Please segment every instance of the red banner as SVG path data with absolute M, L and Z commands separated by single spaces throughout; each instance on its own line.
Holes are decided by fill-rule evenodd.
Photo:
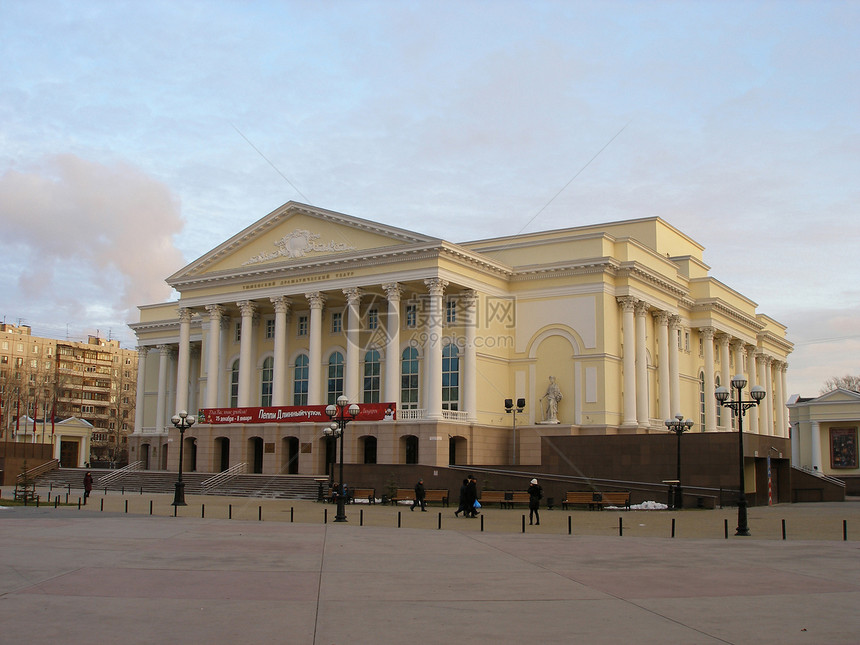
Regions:
M 329 418 L 325 411 L 327 406 L 323 405 L 314 405 L 310 406 L 291 406 L 201 409 L 198 414 L 198 422 L 215 425 L 224 424 L 294 423 L 303 422 L 330 422 Z M 367 403 L 359 405 L 359 415 L 353 420 L 360 421 L 396 421 L 396 403 Z

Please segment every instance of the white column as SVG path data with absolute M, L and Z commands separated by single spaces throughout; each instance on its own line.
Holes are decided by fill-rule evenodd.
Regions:
M 143 430 L 145 402 L 145 391 L 146 358 L 149 348 L 144 346 L 138 346 L 138 362 L 137 371 L 136 394 L 135 410 L 134 433 L 139 435 Z
M 180 323 L 177 374 L 176 391 L 176 414 L 180 411 L 188 409 L 189 375 L 190 349 L 190 325 L 192 313 L 189 308 L 181 307 L 179 310 L 179 319 Z
M 718 345 L 721 365 L 720 374 L 721 386 L 725 387 L 731 391 L 731 378 L 729 346 L 731 338 L 728 334 L 721 333 L 717 335 L 716 340 Z M 721 410 L 721 421 L 720 428 L 730 429 L 732 420 L 731 411 L 726 407 Z
M 205 401 L 205 407 L 210 408 L 218 407 L 219 380 L 221 375 L 220 366 L 221 334 L 221 325 L 224 309 L 221 305 L 215 304 L 206 306 L 209 316 L 209 331 L 207 339 L 207 358 L 206 369 L 207 379 Z
M 255 316 L 257 312 L 257 304 L 251 301 L 245 300 L 236 303 L 241 312 L 240 353 L 238 394 L 238 407 L 251 407 L 253 403 L 252 397 L 253 387 L 252 383 L 255 365 L 254 346 L 254 334 L 253 325 Z
M 683 413 L 681 409 L 682 405 L 680 395 L 679 343 L 681 326 L 680 317 L 675 315 L 671 315 L 669 321 L 670 336 L 669 341 L 669 374 L 671 393 L 671 399 L 670 404 L 671 416 Z M 689 412 L 687 416 L 693 412 Z
M 346 335 L 346 349 L 344 381 L 344 393 L 351 402 L 359 402 L 360 364 L 359 350 L 360 344 L 360 302 L 362 291 L 357 288 L 343 289 L 343 293 L 347 296 Z
M 818 421 L 811 421 L 811 467 L 815 470 L 822 472 L 821 451 L 821 439 L 820 426 Z
M 286 406 L 288 399 L 287 386 L 287 318 L 289 313 L 291 301 L 285 296 L 269 298 L 274 307 L 275 313 L 273 383 L 273 389 L 272 406 Z
M 635 342 L 635 324 L 634 313 L 636 300 L 630 296 L 617 299 L 622 308 L 622 334 L 623 350 L 622 360 L 623 378 L 623 415 L 622 426 L 637 426 L 636 389 L 636 382 L 635 361 L 636 357 Z
M 747 393 L 751 392 L 752 388 L 758 383 L 756 364 L 756 347 L 753 345 L 747 345 L 747 372 L 748 376 Z M 747 432 L 757 434 L 759 431 L 759 406 L 754 406 L 749 409 L 749 424 L 747 427 Z M 750 400 L 750 395 L 743 396 L 743 392 L 741 397 L 746 400 Z
M 650 426 L 650 417 L 648 387 L 647 353 L 646 336 L 646 323 L 649 307 L 645 302 L 639 301 L 635 307 L 636 331 L 636 399 L 637 421 L 640 426 Z
M 787 400 L 787 386 L 786 379 L 788 363 L 784 361 L 780 363 L 779 377 L 779 390 L 780 396 L 779 407 L 780 415 L 779 419 L 781 424 L 780 428 L 781 432 L 781 436 L 788 438 L 790 436 L 789 429 L 788 411 L 786 406 Z
M 764 363 L 765 373 L 765 387 L 767 394 L 764 402 L 767 419 L 766 434 L 771 435 L 779 435 L 775 431 L 774 419 L 775 397 L 775 393 L 773 385 L 772 365 L 773 359 L 769 356 L 765 356 Z
M 400 286 L 396 283 L 382 285 L 387 294 L 388 304 L 388 310 L 386 322 L 387 340 L 385 359 L 385 372 L 383 376 L 385 402 L 396 402 L 399 410 L 400 400 L 400 365 L 400 306 L 402 291 Z
M 320 292 L 305 293 L 305 296 L 308 300 L 310 308 L 309 333 L 309 359 L 308 382 L 308 405 L 323 405 L 321 374 L 322 366 L 322 312 L 326 297 Z
M 716 422 L 716 400 L 714 395 L 715 387 L 715 378 L 714 343 L 713 343 L 715 331 L 713 327 L 702 327 L 700 331 L 703 343 L 704 363 L 704 388 L 706 431 L 714 431 L 717 429 Z
M 659 406 L 658 410 L 660 419 L 664 421 L 672 417 L 671 406 L 670 370 L 669 363 L 669 335 L 668 330 L 669 314 L 665 311 L 658 311 L 653 314 L 657 322 L 658 384 L 658 400 Z
M 424 281 L 429 291 L 429 311 L 427 323 L 427 341 L 425 345 L 425 382 L 427 386 L 427 419 L 442 419 L 442 354 L 443 312 L 442 301 L 444 290 L 448 283 L 440 278 L 431 278 Z
M 477 293 L 473 290 L 467 290 L 461 296 L 459 301 L 462 306 L 463 321 L 465 336 L 463 379 L 463 404 L 468 420 L 473 422 L 477 421 L 477 393 L 476 339 L 478 319 L 477 314 Z
M 758 433 L 766 435 L 772 434 L 772 431 L 768 424 L 768 420 L 769 416 L 767 410 L 767 406 L 771 403 L 766 396 L 765 400 L 757 407 L 759 412 L 759 422 Z M 757 384 L 762 387 L 767 391 L 768 387 L 767 385 L 766 368 L 765 362 L 766 358 L 763 353 L 756 353 L 756 362 Z
M 744 375 L 744 369 L 743 365 L 744 357 L 744 342 L 740 340 L 736 339 L 730 342 L 730 346 L 734 359 L 734 369 L 732 372 L 732 378 L 736 375 Z M 726 409 L 724 413 L 729 415 L 728 420 L 732 430 L 737 430 L 737 420 L 730 410 Z M 733 391 L 730 382 L 722 384 L 731 392 Z
M 158 386 L 156 410 L 156 418 L 155 422 L 156 432 L 161 433 L 165 432 L 165 428 L 167 404 L 167 389 L 169 365 L 171 350 L 170 345 L 159 345 L 159 363 Z

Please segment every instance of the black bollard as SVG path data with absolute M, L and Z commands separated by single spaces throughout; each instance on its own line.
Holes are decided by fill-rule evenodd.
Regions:
M 293 523 L 294 521 L 294 507 L 291 506 L 290 511 L 290 522 Z
M 438 525 L 437 527 L 440 531 L 442 527 L 442 514 L 440 511 L 438 514 Z
M 619 517 L 619 536 L 623 536 L 623 518 L 621 517 Z
M 847 541 L 848 537 L 847 536 L 847 520 L 843 520 L 843 541 Z
M 127 515 L 128 511 L 128 500 L 125 500 L 125 512 Z
M 483 532 L 484 530 L 484 516 L 482 513 L 480 516 L 480 531 Z
M 174 517 L 177 517 L 178 506 L 176 505 L 174 505 Z
M 58 508 L 59 502 L 59 495 L 55 497 L 54 502 L 55 502 L 54 504 L 55 508 Z
M 201 517 L 202 519 L 205 518 L 205 504 L 201 504 Z
M 232 504 L 229 504 L 228 507 L 228 519 L 232 519 Z
M 103 497 L 100 501 L 100 511 L 103 511 L 104 509 L 104 501 Z
M 153 513 L 153 500 L 150 500 L 150 504 L 149 513 L 151 516 Z
M 525 533 L 525 529 L 526 523 L 525 525 L 526 516 L 524 515 L 521 516 L 522 524 L 522 533 Z
M 728 519 L 724 519 L 724 529 L 725 539 L 728 539 L 729 534 L 728 523 Z
M 672 518 L 671 523 L 671 537 L 674 538 L 675 536 L 675 518 Z
M 570 515 L 568 517 L 568 531 L 569 535 L 572 535 L 572 519 Z
M 327 508 L 324 508 L 324 524 L 327 524 Z
M 262 505 L 258 506 L 258 521 L 262 521 Z
M 786 523 L 785 519 L 782 519 L 782 539 L 786 541 Z
M 401 511 L 398 511 L 397 520 L 397 527 L 400 528 L 401 528 Z
M 363 509 L 360 509 L 360 526 L 363 526 Z
M 78 510 L 82 509 L 81 508 L 82 502 L 80 496 L 78 499 L 77 507 L 78 505 Z

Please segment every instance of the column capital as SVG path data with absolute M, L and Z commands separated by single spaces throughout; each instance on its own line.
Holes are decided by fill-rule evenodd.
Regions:
M 359 288 L 349 288 L 342 290 L 344 294 L 347 298 L 348 305 L 354 305 L 359 304 L 361 298 L 364 292 Z
M 224 315 L 225 311 L 225 307 L 219 304 L 211 304 L 209 305 L 205 305 L 205 308 L 209 314 L 210 319 L 215 319 L 219 318 Z
M 292 301 L 289 297 L 285 296 L 277 296 L 275 297 L 271 297 L 270 300 L 274 307 L 275 313 L 289 313 Z
M 139 357 L 143 358 L 147 355 L 151 347 L 141 345 L 136 347 Z
M 427 285 L 430 295 L 435 296 L 442 296 L 449 282 L 437 277 L 435 278 L 428 278 L 424 280 L 425 285 Z
M 635 304 L 635 315 L 639 317 L 643 317 L 647 316 L 651 308 L 649 304 L 642 300 L 638 300 Z
M 382 285 L 383 290 L 385 290 L 387 298 L 390 301 L 398 300 L 401 298 L 403 290 L 400 284 L 395 282 L 396 283 L 387 283 Z
M 669 314 L 669 325 L 672 330 L 680 330 L 682 326 L 681 319 L 680 315 L 673 314 Z
M 190 323 L 193 313 L 192 309 L 187 307 L 179 307 L 178 309 L 179 319 L 180 323 Z
M 712 327 L 702 327 L 698 329 L 700 334 L 705 340 L 713 340 L 715 336 L 716 330 Z
M 715 335 L 715 339 L 717 343 L 721 346 L 725 345 L 725 347 L 729 345 L 731 340 L 731 336 L 724 332 L 717 332 Z
M 745 344 L 742 340 L 734 338 L 730 342 L 730 346 L 733 351 L 740 352 L 744 350 Z
M 668 326 L 671 317 L 670 313 L 664 310 L 655 310 L 651 312 L 658 324 L 662 326 Z
M 323 309 L 326 299 L 325 295 L 320 292 L 309 292 L 305 293 L 305 297 L 308 301 L 311 309 Z
M 258 307 L 256 303 L 252 301 L 248 300 L 243 300 L 236 303 L 240 310 L 243 317 L 248 316 L 253 316 L 258 312 Z
M 161 344 L 156 346 L 161 356 L 168 356 L 172 353 L 173 349 L 171 345 L 167 344 Z
M 617 297 L 616 299 L 618 303 L 622 308 L 623 311 L 632 313 L 635 309 L 637 301 L 638 302 L 636 298 L 629 296 L 625 296 L 621 297 Z

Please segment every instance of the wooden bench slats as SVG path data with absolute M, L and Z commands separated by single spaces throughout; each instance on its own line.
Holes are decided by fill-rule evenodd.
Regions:
M 602 509 L 608 506 L 621 506 L 626 508 L 630 507 L 630 491 L 609 491 L 605 492 L 583 491 L 568 491 L 562 503 L 562 508 L 566 510 L 570 505 L 582 505 L 587 506 L 590 510 L 597 509 Z
M 425 503 L 438 502 L 445 506 L 449 506 L 449 491 L 446 489 L 425 489 Z M 414 489 L 397 489 L 394 497 L 389 500 L 395 504 L 401 501 L 414 501 L 415 497 Z

